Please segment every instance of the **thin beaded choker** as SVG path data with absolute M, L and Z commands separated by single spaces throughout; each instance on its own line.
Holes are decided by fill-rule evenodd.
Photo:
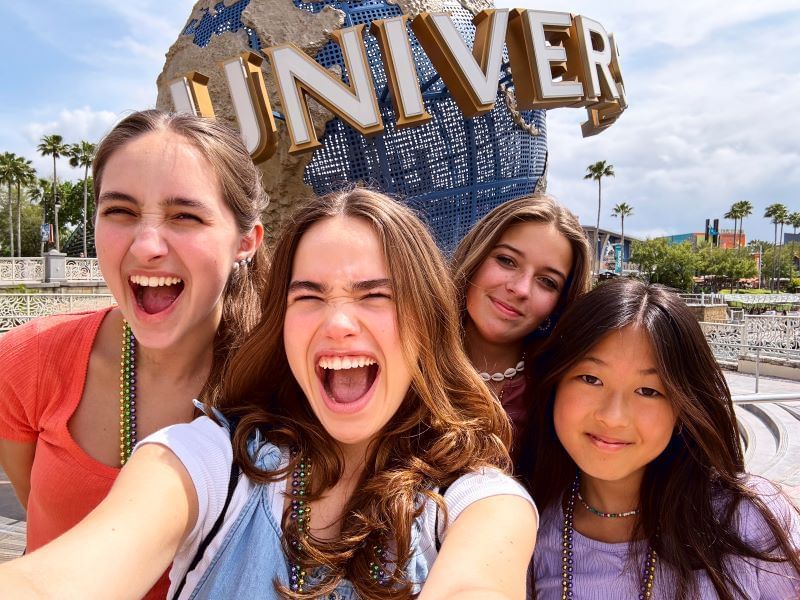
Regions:
M 296 523 L 297 536 L 290 541 L 295 550 L 299 551 L 301 547 L 301 539 L 307 539 L 310 523 L 310 506 L 305 499 L 307 495 L 311 472 L 311 460 L 301 457 L 299 463 L 292 473 L 290 511 L 290 519 Z M 388 582 L 386 550 L 380 545 L 376 545 L 372 548 L 377 559 L 369 564 L 371 578 L 381 585 L 386 585 Z M 294 592 L 302 593 L 305 587 L 307 575 L 305 569 L 296 563 L 290 561 L 289 568 L 290 589 Z M 296 450 L 292 450 L 293 459 L 298 454 Z
M 137 442 L 136 409 L 136 388 L 135 357 L 136 341 L 128 323 L 123 320 L 123 332 L 120 371 L 120 462 L 123 466 L 128 460 Z
M 641 510 L 638 508 L 620 513 L 608 512 L 604 512 L 597 509 L 588 504 L 582 496 L 578 488 L 577 493 L 578 499 L 586 510 L 595 515 L 602 518 L 621 518 L 638 515 Z
M 576 477 L 570 488 L 570 492 L 564 512 L 564 523 L 562 529 L 562 600 L 572 600 L 574 596 L 573 591 L 574 569 L 574 512 L 576 499 L 579 495 L 579 477 Z M 642 572 L 641 585 L 638 600 L 650 600 L 652 596 L 657 560 L 657 554 L 651 545 L 647 552 L 647 556 Z

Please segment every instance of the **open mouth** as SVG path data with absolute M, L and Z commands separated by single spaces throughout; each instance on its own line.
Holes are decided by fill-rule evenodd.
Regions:
M 142 275 L 133 275 L 128 279 L 138 306 L 147 314 L 157 314 L 166 310 L 177 300 L 184 288 L 184 283 L 182 279 L 175 277 L 150 277 Z
M 331 401 L 338 404 L 352 405 L 365 398 L 375 383 L 380 369 L 377 363 L 372 357 L 360 356 L 345 356 L 321 357 L 318 361 L 317 374 L 320 379 L 325 393 Z

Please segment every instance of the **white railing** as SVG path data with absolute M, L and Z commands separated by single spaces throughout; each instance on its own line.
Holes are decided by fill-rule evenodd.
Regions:
M 44 281 L 44 258 L 40 257 L 37 258 L 33 257 L 14 258 L 2 257 L 0 260 L 0 283 L 38 283 Z
M 113 296 L 108 294 L 0 294 L 0 333 L 38 317 L 52 314 L 85 310 L 93 310 L 109 306 L 115 303 Z
M 66 279 L 71 282 L 103 282 L 104 280 L 100 271 L 97 258 L 66 258 Z
M 725 300 L 723 296 L 719 294 L 706 293 L 696 294 L 688 294 L 682 293 L 678 295 L 684 300 L 687 305 L 701 305 L 705 306 L 710 305 L 725 305 Z
M 740 294 L 732 293 L 723 295 L 725 302 L 735 302 L 744 305 L 796 305 L 800 304 L 800 294 L 789 294 L 785 293 L 777 294 Z
M 701 327 L 711 347 L 718 359 L 735 360 L 758 351 L 761 357 L 770 357 L 800 360 L 800 317 L 753 315 L 745 315 L 740 323 L 724 323 L 700 322 Z

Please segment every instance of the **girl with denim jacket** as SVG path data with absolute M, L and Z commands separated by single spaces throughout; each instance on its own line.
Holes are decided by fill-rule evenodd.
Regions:
M 183 598 L 440 598 L 522 598 L 539 516 L 530 498 L 507 474 L 510 424 L 460 348 L 454 289 L 430 234 L 410 210 L 373 191 L 356 189 L 329 195 L 300 209 L 276 244 L 261 321 L 232 358 L 219 399 L 195 422 L 165 429 L 141 443 L 105 502 L 77 527 L 48 546 L 0 569 L 0 595 L 10 591 L 88 597 L 136 597 L 174 557 L 171 594 Z

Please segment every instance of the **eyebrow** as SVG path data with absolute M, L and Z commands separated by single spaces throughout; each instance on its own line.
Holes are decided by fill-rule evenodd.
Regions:
M 202 211 L 208 212 L 208 208 L 205 203 L 190 198 L 180 197 L 170 197 L 160 203 L 166 207 L 180 207 L 191 208 Z M 101 193 L 97 204 L 107 201 L 119 201 L 138 205 L 138 201 L 132 196 L 128 194 L 111 190 L 106 192 Z
M 131 196 L 127 194 L 121 192 L 111 191 L 106 191 L 101 193 L 97 201 L 98 205 L 105 201 L 121 201 L 130 203 L 137 204 L 137 201 Z
M 288 290 L 289 294 L 300 291 L 310 291 L 322 294 L 330 292 L 331 286 L 317 282 L 308 280 L 295 280 L 290 283 Z M 363 292 L 378 288 L 392 287 L 390 279 L 386 278 L 377 279 L 352 282 L 349 287 L 349 292 Z
M 525 256 L 524 253 L 515 247 L 507 243 L 503 242 L 504 243 L 498 243 L 495 247 L 495 249 L 502 248 L 506 249 L 520 256 Z M 559 277 L 566 282 L 567 279 L 567 275 L 558 269 L 549 266 L 545 266 L 542 270 L 551 274 L 555 275 Z
M 592 356 L 584 356 L 580 362 L 585 361 L 591 362 L 596 364 L 600 366 L 609 367 L 608 363 L 596 357 Z M 658 372 L 656 368 L 650 367 L 652 368 L 642 369 L 638 372 L 642 375 L 658 375 Z

